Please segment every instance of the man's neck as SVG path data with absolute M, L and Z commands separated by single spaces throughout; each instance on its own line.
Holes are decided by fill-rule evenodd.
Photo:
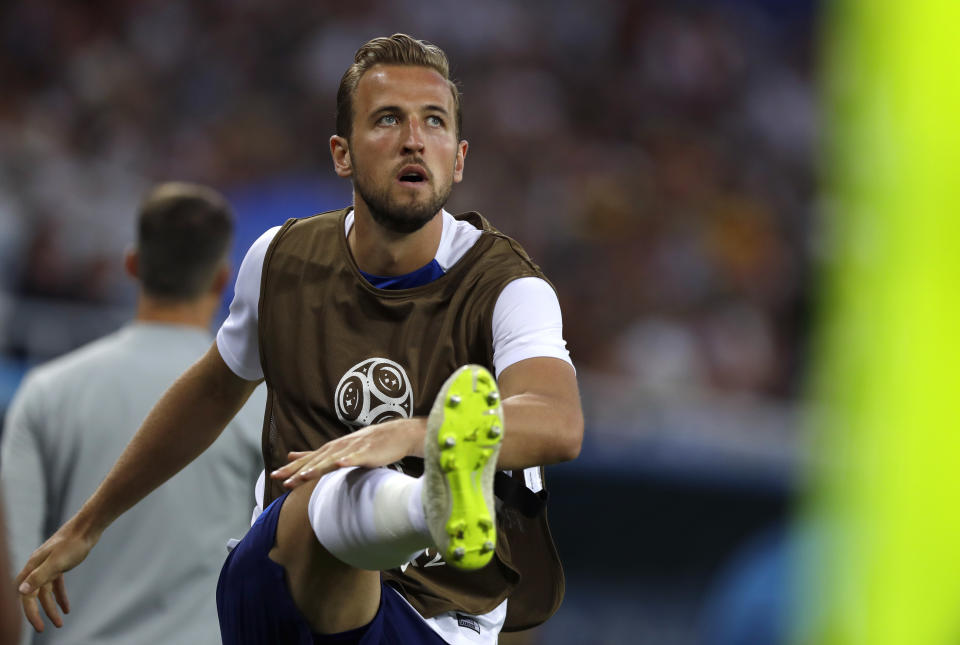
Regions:
M 367 208 L 360 202 L 355 201 L 354 222 L 348 235 L 348 245 L 359 268 L 366 273 L 382 276 L 395 276 L 407 274 L 424 266 L 434 259 L 441 240 L 443 225 L 442 211 L 438 212 L 429 222 L 416 232 L 408 234 L 400 234 L 385 229 L 375 221 Z
M 147 295 L 141 294 L 138 299 L 135 321 L 140 322 L 191 326 L 206 330 L 209 330 L 215 306 L 211 301 L 213 299 L 205 297 L 197 300 L 181 302 L 172 302 L 151 297 Z

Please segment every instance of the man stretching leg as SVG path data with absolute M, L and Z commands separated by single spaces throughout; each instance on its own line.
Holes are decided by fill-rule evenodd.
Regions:
M 290 607 L 310 628 L 307 642 L 408 643 L 429 640 L 371 636 L 386 604 L 400 602 L 414 611 L 403 614 L 448 643 L 495 643 L 499 630 L 522 630 L 543 622 L 558 608 L 563 595 L 563 575 L 546 520 L 542 466 L 576 458 L 584 430 L 576 378 L 562 335 L 560 309 L 554 289 L 522 249 L 475 212 L 455 216 L 442 209 L 454 184 L 462 180 L 468 145 L 461 137 L 460 98 L 442 50 L 402 34 L 369 41 L 357 53 L 338 89 L 336 134 L 329 139 L 335 173 L 353 182 L 353 207 L 296 220 L 266 232 L 249 250 L 238 275 L 234 302 L 213 348 L 166 392 L 99 489 L 76 515 L 36 552 L 18 577 L 26 613 L 39 625 L 38 598 L 49 615 L 55 597 L 65 596 L 62 574 L 82 560 L 111 521 L 204 450 L 261 379 L 269 386 L 263 433 L 266 502 L 342 468 L 310 489 L 296 490 L 276 510 L 276 543 L 269 546 Z M 456 566 L 478 557 L 472 537 L 460 560 L 443 536 L 430 538 L 437 546 L 402 566 L 384 545 L 397 542 L 407 554 L 428 545 L 417 515 L 417 479 L 423 473 L 428 414 L 449 376 L 466 363 L 482 365 L 496 377 L 505 429 L 496 462 L 496 539 L 488 564 L 467 573 Z M 234 556 L 219 587 L 225 594 L 236 579 L 230 567 L 256 559 Z M 241 625 L 227 643 L 256 642 Z M 410 478 L 397 479 L 379 467 L 395 464 Z

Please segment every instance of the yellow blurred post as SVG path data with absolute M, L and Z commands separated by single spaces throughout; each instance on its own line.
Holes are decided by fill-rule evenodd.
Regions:
M 828 137 L 825 190 L 828 267 L 825 276 L 813 387 L 816 472 L 810 512 L 827 526 L 828 552 L 805 565 L 807 610 L 799 618 L 807 623 L 798 641 L 828 645 L 955 645 L 960 642 L 960 0 L 923 1 L 865 0 L 822 3 L 827 14 L 824 80 Z

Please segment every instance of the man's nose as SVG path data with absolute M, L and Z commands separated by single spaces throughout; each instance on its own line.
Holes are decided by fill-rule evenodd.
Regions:
M 403 146 L 405 152 L 419 152 L 423 150 L 424 144 L 422 125 L 418 119 L 412 118 L 407 121 Z

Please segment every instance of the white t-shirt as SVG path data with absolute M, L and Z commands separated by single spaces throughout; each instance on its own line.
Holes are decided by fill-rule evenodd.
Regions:
M 562 321 L 558 299 L 552 287 L 540 277 L 522 277 L 508 283 L 501 292 L 494 307 L 492 322 L 494 371 L 497 376 L 510 365 L 529 358 L 542 357 L 558 358 L 572 365 L 562 334 Z M 255 241 L 248 251 L 239 270 L 230 312 L 217 334 L 217 347 L 224 361 L 233 372 L 246 380 L 256 380 L 264 377 L 259 358 L 258 331 L 258 310 L 262 270 L 266 251 L 281 227 L 277 226 L 268 230 Z M 494 645 L 506 616 L 507 600 L 487 614 L 474 616 L 481 628 L 481 634 L 461 628 L 456 612 L 448 612 L 424 621 L 450 645 Z M 444 210 L 441 239 L 435 258 L 444 272 L 458 262 L 481 236 L 482 232 L 468 222 L 458 220 Z M 539 468 L 527 468 L 524 473 L 527 486 L 536 493 L 543 488 Z M 262 512 L 265 474 L 261 473 L 257 486 L 257 505 L 254 511 L 253 520 Z M 354 220 L 352 211 L 346 216 L 344 235 L 348 234 Z
M 558 299 L 552 287 L 540 277 L 523 277 L 510 282 L 502 291 L 495 305 L 492 318 L 494 371 L 497 377 L 509 366 L 522 360 L 537 357 L 554 357 L 572 364 L 562 333 L 562 321 Z M 279 230 L 279 226 L 268 230 L 255 241 L 248 251 L 239 270 L 229 314 L 217 334 L 217 345 L 222 358 L 234 373 L 247 380 L 256 380 L 264 377 L 259 358 L 258 331 L 258 309 L 262 268 L 267 249 Z M 435 258 L 444 272 L 458 262 L 483 233 L 468 222 L 458 220 L 443 210 L 443 231 Z M 345 220 L 345 235 L 354 223 L 352 210 Z

